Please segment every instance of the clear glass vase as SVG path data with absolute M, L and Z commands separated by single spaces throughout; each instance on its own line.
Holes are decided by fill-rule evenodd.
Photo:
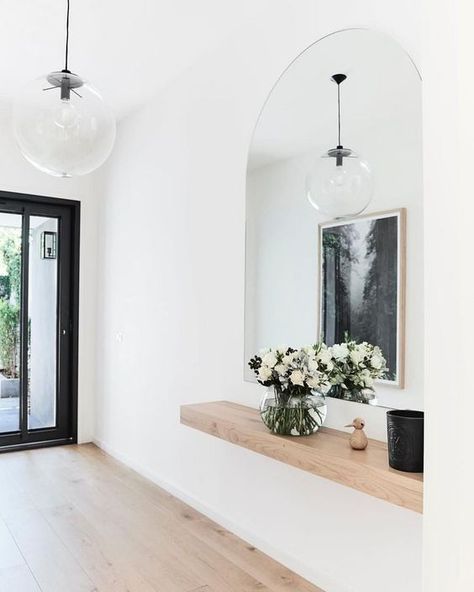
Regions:
M 278 390 L 273 387 L 269 387 L 261 400 L 260 409 L 260 414 L 263 422 L 271 432 L 282 435 L 303 436 L 315 433 L 324 422 L 327 414 L 327 406 L 324 396 L 318 393 L 310 392 L 304 396 L 291 394 L 284 391 Z

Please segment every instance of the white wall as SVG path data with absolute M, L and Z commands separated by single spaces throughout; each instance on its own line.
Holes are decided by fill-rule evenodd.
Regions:
M 288 2 L 279 0 L 264 20 L 252 22 L 241 35 L 199 63 L 157 99 L 119 125 L 117 147 L 105 171 L 101 223 L 98 317 L 98 390 L 96 435 L 98 443 L 156 481 L 160 482 L 321 586 L 328 592 L 419 592 L 421 585 L 421 516 L 302 472 L 179 425 L 179 404 L 197 401 L 227 399 L 257 405 L 260 388 L 243 382 L 244 218 L 247 149 L 259 109 L 279 73 L 298 52 L 325 33 L 348 26 L 373 26 L 393 35 L 418 59 L 418 27 L 417 2 L 344 2 L 334 5 L 317 1 Z M 342 402 L 339 421 L 353 417 L 353 407 Z M 383 412 L 375 408 L 373 421 L 383 425 Z
M 425 156 L 425 263 L 427 271 L 425 287 L 426 353 L 425 382 L 427 395 L 425 399 L 427 423 L 425 432 L 426 472 L 424 551 L 424 592 L 471 592 L 474 588 L 474 511 L 473 498 L 474 484 L 472 432 L 474 405 L 472 374 L 474 318 L 470 312 L 474 301 L 472 220 L 474 215 L 471 156 L 474 149 L 474 83 L 471 75 L 474 40 L 472 34 L 474 4 L 467 0 L 426 0 L 423 33 L 423 66 L 425 81 L 424 114 Z
M 19 192 L 62 198 L 81 200 L 81 253 L 80 282 L 79 391 L 79 418 L 78 433 L 79 441 L 86 442 L 92 440 L 94 419 L 95 357 L 95 326 L 96 298 L 95 294 L 97 249 L 97 214 L 98 204 L 94 186 L 94 176 L 72 179 L 55 178 L 40 172 L 33 168 L 20 154 L 12 136 L 9 110 L 2 105 L 0 112 L 0 154 L 0 190 Z

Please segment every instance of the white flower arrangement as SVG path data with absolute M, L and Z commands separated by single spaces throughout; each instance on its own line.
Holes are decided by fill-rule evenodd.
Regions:
M 334 367 L 327 346 L 318 345 L 296 349 L 283 347 L 263 350 L 249 361 L 249 365 L 256 375 L 259 383 L 267 387 L 273 387 L 273 391 L 263 398 L 260 409 L 262 420 L 272 432 L 284 435 L 308 435 L 317 430 L 324 421 L 326 407 L 323 396 L 332 387 L 328 376 Z
M 328 371 L 332 370 L 331 356 L 327 347 L 323 345 L 295 349 L 282 347 L 274 349 L 270 348 L 261 351 L 249 361 L 249 365 L 256 375 L 259 383 L 268 387 L 272 386 L 277 390 L 292 396 L 304 397 L 315 391 L 324 394 L 328 392 L 331 387 Z
M 345 343 L 330 346 L 334 365 L 334 369 L 330 378 L 333 385 L 331 395 L 346 399 L 367 402 L 367 397 L 363 395 L 363 391 L 368 391 L 373 393 L 374 381 L 385 377 L 388 370 L 385 359 L 380 348 L 366 342 L 358 343 L 347 338 Z
M 271 387 L 283 395 L 305 397 L 316 391 L 324 396 L 330 391 L 332 396 L 345 399 L 366 401 L 367 397 L 359 395 L 364 391 L 373 391 L 374 381 L 385 377 L 387 372 L 386 361 L 379 347 L 365 342 L 359 343 L 346 337 L 346 341 L 329 347 L 323 343 L 296 349 L 284 347 L 270 348 L 263 350 L 249 361 L 249 366 L 255 373 L 260 384 Z

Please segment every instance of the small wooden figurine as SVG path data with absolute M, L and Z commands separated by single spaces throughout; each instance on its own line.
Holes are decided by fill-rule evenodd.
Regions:
M 368 444 L 368 440 L 366 435 L 363 429 L 365 425 L 365 419 L 358 417 L 353 420 L 352 424 L 349 424 L 344 427 L 354 427 L 354 430 L 350 437 L 349 441 L 352 448 L 356 450 L 364 450 Z

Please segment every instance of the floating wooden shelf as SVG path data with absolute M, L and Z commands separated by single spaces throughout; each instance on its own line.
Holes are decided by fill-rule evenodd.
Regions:
M 418 512 L 423 512 L 423 475 L 416 473 L 405 473 L 389 468 L 386 443 L 375 440 L 369 440 L 369 447 L 364 451 L 356 451 L 351 449 L 348 442 L 348 433 L 323 427 L 315 435 L 304 437 L 289 437 L 274 435 L 264 426 L 256 409 L 224 401 L 181 406 L 181 423 L 185 425 L 280 461 L 402 507 Z

